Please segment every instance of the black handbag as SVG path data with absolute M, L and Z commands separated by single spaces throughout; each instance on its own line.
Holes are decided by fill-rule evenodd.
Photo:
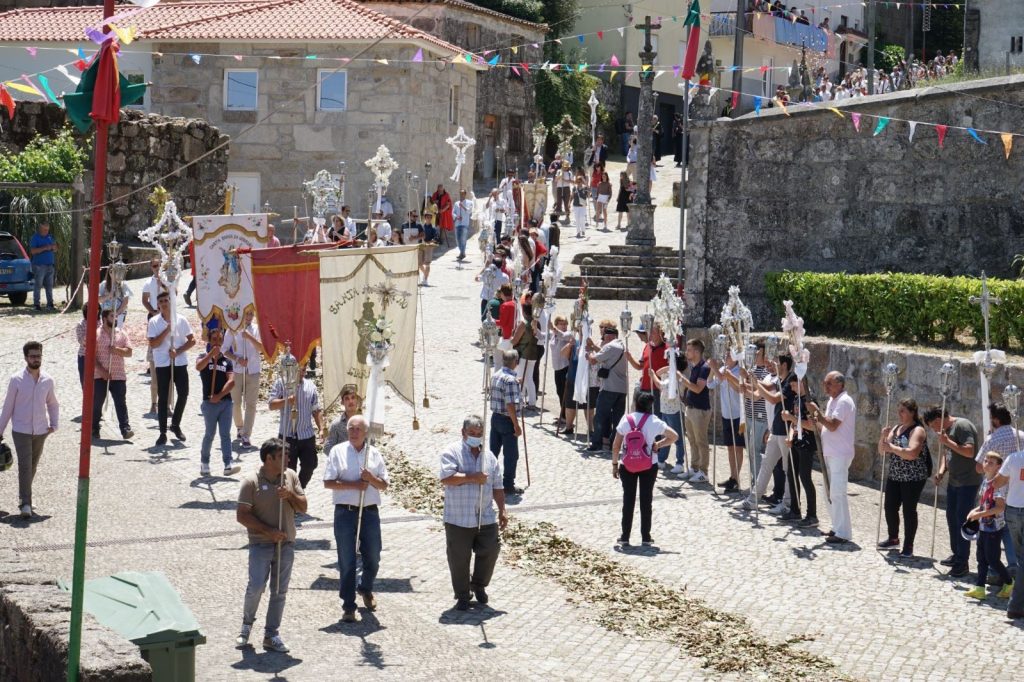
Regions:
M 613 369 L 622 359 L 625 353 L 624 350 L 619 359 L 610 367 L 606 368 L 599 368 L 597 372 L 597 376 L 601 379 L 605 379 L 609 377 L 611 369 Z

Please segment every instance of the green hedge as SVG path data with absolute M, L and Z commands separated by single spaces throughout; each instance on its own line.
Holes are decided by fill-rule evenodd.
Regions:
M 969 297 L 981 295 L 981 279 L 894 273 L 862 275 L 786 271 L 766 274 L 766 294 L 781 320 L 784 300 L 792 300 L 797 314 L 804 318 L 808 334 L 884 337 L 900 341 L 930 344 L 962 342 L 965 336 L 972 336 L 980 346 L 984 339 L 984 329 L 980 306 L 970 304 Z M 988 279 L 991 294 L 1001 299 L 1001 304 L 991 306 L 990 339 L 995 347 L 1024 346 L 1024 281 Z

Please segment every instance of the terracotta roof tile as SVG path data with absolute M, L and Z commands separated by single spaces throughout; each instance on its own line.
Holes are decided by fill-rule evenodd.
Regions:
M 161 3 L 123 22 L 137 27 L 139 40 L 172 42 L 183 41 L 256 41 L 260 42 L 333 41 L 370 41 L 385 37 L 389 41 L 416 41 L 428 44 L 443 54 L 460 54 L 460 48 L 371 9 L 352 0 L 241 0 L 232 2 L 214 0 Z M 102 7 L 93 6 L 21 9 L 0 14 L 0 42 L 81 42 L 85 40 L 84 27 L 98 24 L 102 18 Z M 114 13 L 130 8 L 134 5 L 119 5 Z

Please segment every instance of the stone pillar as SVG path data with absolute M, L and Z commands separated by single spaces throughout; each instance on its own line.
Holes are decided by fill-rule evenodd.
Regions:
M 639 74 L 640 84 L 640 93 L 637 120 L 638 152 L 637 157 L 636 178 L 637 188 L 634 203 L 628 205 L 629 215 L 629 227 L 626 238 L 626 245 L 654 248 L 655 238 L 653 222 L 655 208 L 651 203 L 650 189 L 651 185 L 650 170 L 653 155 L 652 128 L 654 112 L 653 80 L 655 73 L 652 66 L 655 55 L 650 40 L 650 30 L 661 26 L 651 24 L 650 17 L 645 17 L 645 23 L 635 28 L 644 30 L 646 39 L 643 51 L 639 53 L 641 64 L 648 66 L 647 70 L 641 69 Z

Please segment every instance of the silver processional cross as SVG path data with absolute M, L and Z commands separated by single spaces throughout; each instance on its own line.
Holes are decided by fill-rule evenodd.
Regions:
M 990 316 L 991 306 L 1001 304 L 1001 298 L 992 295 L 988 287 L 986 273 L 982 271 L 981 278 L 982 282 L 981 297 L 971 296 L 968 301 L 973 305 L 980 305 L 984 323 L 985 345 L 985 362 L 986 366 L 991 364 L 990 323 Z

